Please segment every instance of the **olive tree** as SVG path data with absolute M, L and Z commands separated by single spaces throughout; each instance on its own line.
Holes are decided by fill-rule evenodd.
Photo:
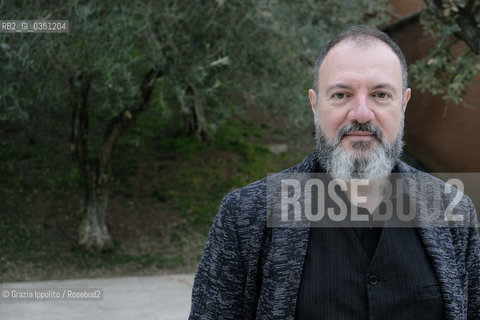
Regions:
M 365 0 L 348 2 L 307 0 L 300 3 L 295 1 L 231 0 L 178 1 L 174 0 L 113 2 L 70 0 L 59 4 L 19 1 L 1 5 L 0 12 L 3 19 L 69 19 L 70 32 L 65 34 L 0 34 L 0 60 L 2 67 L 0 102 L 0 121 L 27 121 L 33 117 L 46 123 L 47 118 L 68 124 L 70 135 L 68 149 L 83 176 L 85 195 L 81 211 L 82 221 L 78 229 L 78 243 L 88 249 L 101 251 L 112 247 L 112 241 L 105 222 L 110 194 L 115 175 L 111 165 L 113 157 L 121 157 L 115 149 L 120 137 L 128 133 L 138 116 L 149 108 L 159 108 L 183 116 L 184 130 L 205 141 L 213 139 L 211 133 L 226 119 L 240 113 L 242 106 L 269 107 L 278 112 L 288 112 L 295 120 L 305 107 L 299 97 L 304 95 L 311 81 L 311 68 L 319 47 L 346 25 L 368 22 L 375 25 L 384 21 L 384 0 Z

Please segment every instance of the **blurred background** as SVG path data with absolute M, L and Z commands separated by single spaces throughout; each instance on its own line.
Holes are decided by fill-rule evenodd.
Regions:
M 386 31 L 403 49 L 408 63 L 413 94 L 406 113 L 405 161 L 430 172 L 480 172 L 480 77 L 480 1 L 434 0 L 285 1 L 269 0 L 133 1 L 15 1 L 1 2 L 0 17 L 7 20 L 69 20 L 69 33 L 0 33 L 0 282 L 192 273 L 196 270 L 208 232 L 222 197 L 237 188 L 295 164 L 313 150 L 313 122 L 307 94 L 313 80 L 313 65 L 320 49 L 334 35 L 352 24 L 368 24 Z

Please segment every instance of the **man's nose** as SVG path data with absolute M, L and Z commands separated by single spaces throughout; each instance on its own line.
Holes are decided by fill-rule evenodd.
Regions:
M 370 121 L 374 119 L 375 115 L 374 113 L 369 106 L 369 102 L 367 97 L 365 96 L 358 96 L 351 102 L 353 103 L 348 115 L 349 120 L 351 121 L 355 120 L 359 122 L 360 123 L 365 123 Z

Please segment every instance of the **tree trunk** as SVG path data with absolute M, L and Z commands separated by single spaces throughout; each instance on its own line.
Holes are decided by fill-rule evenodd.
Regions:
M 207 124 L 203 105 L 201 100 L 199 97 L 195 86 L 190 82 L 187 90 L 187 94 L 190 94 L 192 102 L 191 106 L 191 110 L 189 115 L 187 115 L 187 130 L 190 134 L 194 133 L 197 139 L 203 142 L 211 143 L 213 140 L 213 138 L 207 129 Z
M 87 142 L 89 117 L 88 110 L 88 96 L 91 78 L 82 74 L 76 79 L 69 79 L 72 92 L 72 104 L 74 108 L 72 118 L 72 129 L 70 150 L 85 178 L 86 187 L 84 207 L 82 211 L 82 221 L 78 229 L 78 244 L 87 249 L 99 252 L 113 248 L 113 243 L 105 223 L 105 219 L 112 179 L 111 174 L 111 162 L 114 150 L 120 136 L 133 122 L 137 116 L 147 108 L 157 78 L 162 75 L 161 70 L 151 69 L 144 77 L 141 87 L 141 92 L 136 101 L 130 108 L 125 108 L 116 115 L 109 123 L 104 134 L 103 141 L 94 159 L 89 158 L 88 146 Z
M 79 245 L 89 250 L 100 252 L 113 248 L 113 243 L 105 223 L 106 210 L 108 205 L 109 193 L 109 187 L 97 185 L 96 179 L 91 179 L 87 183 L 86 187 L 85 204 L 82 221 L 78 229 L 78 241 Z

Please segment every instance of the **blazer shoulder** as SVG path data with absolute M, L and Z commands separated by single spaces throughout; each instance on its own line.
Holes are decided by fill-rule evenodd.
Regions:
M 280 177 L 284 174 L 298 173 L 313 172 L 316 168 L 316 158 L 314 153 L 312 153 L 301 162 L 293 166 L 282 171 L 269 176 L 232 191 L 229 193 L 221 200 L 220 211 L 224 210 L 227 211 L 237 219 L 240 223 L 260 221 L 267 220 L 268 183 Z

